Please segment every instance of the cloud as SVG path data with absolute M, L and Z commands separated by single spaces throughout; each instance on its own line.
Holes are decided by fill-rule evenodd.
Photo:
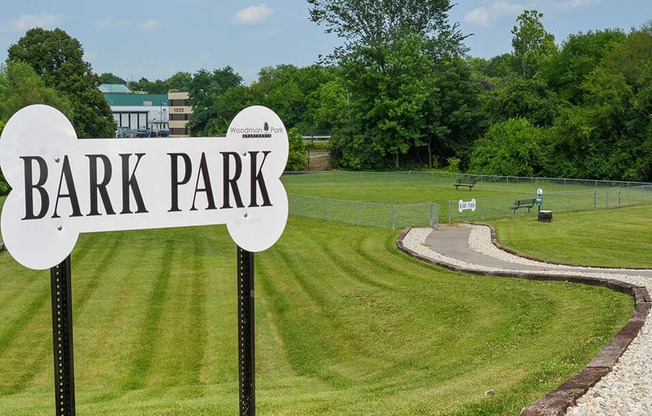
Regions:
M 562 9 L 572 10 L 577 9 L 583 8 L 590 7 L 600 4 L 603 0 L 563 0 L 560 5 Z
M 464 20 L 469 23 L 477 26 L 486 27 L 491 27 L 494 21 L 506 16 L 516 16 L 528 7 L 522 5 L 506 2 L 508 1 L 496 1 L 489 6 L 476 8 L 465 15 Z M 579 2 L 583 0 L 575 0 Z
M 253 6 L 243 9 L 239 10 L 233 17 L 233 21 L 238 24 L 245 25 L 256 25 L 261 23 L 275 12 L 264 4 L 257 6 Z
M 159 27 L 160 26 L 160 22 L 156 20 L 148 20 L 142 26 L 141 25 L 142 29 L 149 30 L 153 30 Z
M 23 15 L 9 22 L 7 30 L 14 32 L 23 32 L 36 27 L 47 29 L 54 29 L 58 24 L 64 20 L 64 16 L 50 13 L 48 14 L 44 14 L 37 15 Z
M 114 21 L 111 17 L 106 17 L 108 18 L 99 19 L 95 21 L 95 27 L 99 29 L 103 29 L 118 28 L 125 27 L 129 26 L 129 22 L 125 20 Z

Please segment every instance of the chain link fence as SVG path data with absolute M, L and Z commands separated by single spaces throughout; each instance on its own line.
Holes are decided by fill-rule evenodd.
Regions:
M 373 227 L 397 229 L 409 227 L 436 227 L 439 222 L 439 207 L 431 202 L 427 203 L 399 205 L 393 204 L 382 204 L 342 200 L 293 194 L 288 194 L 289 212 L 292 215 L 360 226 L 369 226 Z
M 398 205 L 350 201 L 293 194 L 289 194 L 290 214 L 306 217 L 355 225 L 397 229 L 407 227 L 435 226 L 443 222 L 481 221 L 537 214 L 538 206 L 513 208 L 515 200 L 534 199 L 538 188 L 544 190 L 541 209 L 556 212 L 566 212 L 616 208 L 642 204 L 652 204 L 652 183 L 592 180 L 561 178 L 543 178 L 460 174 L 456 173 L 407 171 L 401 172 L 348 172 L 330 171 L 325 172 L 286 172 L 283 180 L 298 181 L 305 187 L 318 186 L 375 189 L 384 189 L 392 186 L 402 188 L 411 187 L 434 199 L 432 202 Z M 470 189 L 462 187 L 456 192 L 453 186 L 458 179 L 475 179 L 475 185 Z M 438 201 L 437 195 L 447 195 Z M 449 199 L 453 193 L 457 199 Z
M 616 208 L 627 206 L 646 204 L 652 204 L 652 185 L 640 185 L 624 187 L 596 187 L 592 189 L 571 191 L 551 192 L 544 193 L 541 202 L 541 210 L 549 210 L 555 212 L 566 212 Z M 515 200 L 535 199 L 536 195 L 515 194 L 508 196 L 453 200 L 449 200 L 447 205 L 448 223 L 467 221 L 481 221 L 526 215 L 538 212 L 538 207 L 533 203 L 531 207 L 525 205 L 515 209 Z

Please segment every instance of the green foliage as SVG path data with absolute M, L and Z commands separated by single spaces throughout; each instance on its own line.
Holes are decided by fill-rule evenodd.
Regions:
M 213 103 L 229 89 L 240 86 L 242 82 L 242 77 L 238 74 L 229 66 L 221 69 L 217 69 L 210 72 L 204 69 L 199 70 L 193 77 L 190 85 L 188 102 L 193 108 L 193 113 L 189 121 L 188 126 L 191 131 L 193 136 L 204 136 L 208 135 L 215 130 L 215 121 L 218 116 Z
M 513 27 L 512 32 L 513 36 L 512 44 L 514 51 L 514 62 L 516 71 L 522 76 L 527 79 L 533 79 L 537 77 L 548 59 L 557 52 L 554 36 L 546 31 L 540 20 L 544 15 L 535 10 L 527 10 L 517 17 L 518 26 Z
M 447 164 L 446 171 L 449 172 L 453 173 L 457 173 L 461 172 L 460 166 L 461 160 L 455 157 L 451 157 L 447 159 L 448 166 Z
M 544 162 L 544 154 L 543 145 L 544 131 L 540 128 L 533 126 L 525 119 L 510 119 L 504 122 L 493 125 L 482 139 L 477 142 L 472 154 L 469 172 L 505 176 L 534 176 L 540 173 Z
M 380 168 L 385 166 L 387 161 L 381 159 L 372 165 L 360 163 L 363 159 L 347 153 L 359 151 L 360 146 L 368 146 L 375 156 L 392 158 L 394 167 L 400 167 L 399 158 L 413 148 L 423 146 L 423 133 L 426 126 L 424 114 L 428 112 L 427 104 L 435 89 L 433 74 L 433 61 L 423 51 L 425 44 L 423 39 L 413 34 L 399 41 L 392 48 L 383 46 L 360 48 L 355 54 L 351 54 L 343 64 L 344 73 L 349 85 L 351 94 L 351 119 L 345 130 L 356 132 L 353 145 L 341 142 L 345 135 L 339 135 L 332 145 L 341 151 L 342 156 L 338 161 L 339 165 L 346 168 L 361 169 Z
M 618 43 L 613 44 L 602 60 L 584 79 L 580 88 L 581 94 L 578 103 L 563 110 L 556 121 L 551 136 L 552 142 L 551 153 L 557 157 L 549 168 L 560 176 L 652 181 L 652 155 L 649 151 L 651 142 L 652 120 L 648 117 L 652 110 L 652 90 L 649 85 L 652 80 L 652 34 L 643 29 L 631 33 Z
M 306 146 L 305 146 L 302 134 L 295 128 L 288 131 L 289 151 L 288 160 L 286 166 L 286 170 L 291 171 L 297 171 L 304 170 L 307 162 Z
M 113 73 L 103 73 L 99 75 L 99 79 L 102 84 L 117 84 L 124 85 L 128 82 Z
M 541 126 L 551 126 L 562 104 L 554 91 L 550 89 L 545 81 L 541 79 L 526 79 L 518 77 L 513 77 L 505 80 L 494 89 L 486 93 L 484 97 L 484 111 L 487 117 L 492 124 L 500 123 L 511 118 L 524 118 L 534 125 Z
M 439 57 L 463 53 L 465 49 L 462 42 L 465 37 L 459 32 L 457 23 L 451 25 L 448 20 L 448 13 L 453 6 L 448 0 L 432 1 L 420 0 L 307 0 L 311 4 L 310 17 L 313 22 L 325 25 L 327 33 L 335 33 L 345 41 L 345 47 L 335 52 L 339 56 L 354 53 L 361 48 L 390 48 L 396 43 L 402 42 L 407 35 L 415 35 L 425 40 L 427 52 L 434 56 Z
M 76 130 L 78 137 L 113 137 L 115 133 L 115 124 L 109 105 L 98 88 L 100 81 L 99 77 L 93 72 L 90 64 L 83 60 L 83 50 L 79 41 L 71 37 L 61 29 L 47 30 L 37 28 L 28 30 L 16 44 L 9 46 L 7 62 L 25 62 L 33 68 L 37 75 L 41 77 L 47 87 L 52 88 L 65 97 L 70 104 L 70 110 L 68 116 Z
M 583 98 L 582 89 L 582 84 L 590 73 L 602 62 L 604 56 L 615 45 L 625 39 L 626 35 L 621 30 L 604 30 L 582 34 L 572 34 L 562 43 L 561 50 L 551 58 L 550 64 L 545 69 L 545 75 L 551 88 L 557 92 L 561 98 L 573 104 L 580 104 Z

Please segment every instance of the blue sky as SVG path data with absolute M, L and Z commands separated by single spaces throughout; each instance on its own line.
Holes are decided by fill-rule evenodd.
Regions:
M 165 79 L 179 71 L 194 73 L 201 68 L 210 70 L 230 65 L 249 83 L 255 79 L 261 67 L 288 64 L 307 66 L 331 52 L 341 41 L 333 34 L 325 34 L 323 29 L 308 20 L 308 3 L 304 0 L 181 0 L 136 1 L 116 0 L 108 2 L 97 2 L 86 0 L 30 0 L 5 2 L 0 15 L 0 60 L 4 62 L 8 47 L 20 39 L 31 27 L 60 28 L 81 42 L 85 52 L 85 58 L 97 73 L 111 72 L 127 80 L 145 77 L 150 80 Z M 459 0 L 450 13 L 450 22 L 459 22 L 463 34 L 474 34 L 465 41 L 472 56 L 487 58 L 511 51 L 511 31 L 518 15 L 528 8 L 544 12 L 543 24 L 559 44 L 571 34 L 617 27 L 626 31 L 639 27 L 652 18 L 652 0 L 533 0 L 529 1 L 503 0 Z

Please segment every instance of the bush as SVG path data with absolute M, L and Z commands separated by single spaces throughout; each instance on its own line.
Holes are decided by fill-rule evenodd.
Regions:
M 484 136 L 476 144 L 471 156 L 469 171 L 473 173 L 506 176 L 535 176 L 540 173 L 545 165 L 545 153 L 543 145 L 544 129 L 532 125 L 525 119 L 521 118 L 513 119 L 493 125 Z
M 288 131 L 289 151 L 288 160 L 286 166 L 286 170 L 291 171 L 297 171 L 305 169 L 307 158 L 305 143 L 301 134 L 297 129 L 294 128 Z

